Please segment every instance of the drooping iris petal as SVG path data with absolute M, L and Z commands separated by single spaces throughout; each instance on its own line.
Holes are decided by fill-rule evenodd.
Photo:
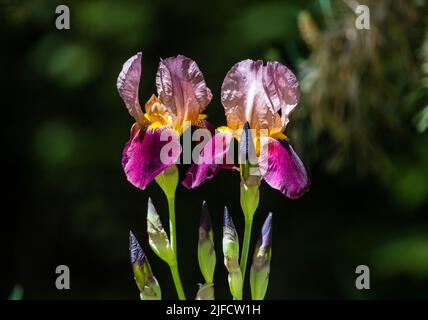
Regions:
M 222 169 L 218 166 L 205 164 L 199 165 L 193 164 L 186 173 L 186 177 L 182 182 L 183 186 L 189 189 L 197 188 L 204 183 L 213 179 L 218 172 Z
M 129 159 L 128 152 L 128 150 L 136 134 L 139 132 L 140 128 L 138 124 L 139 123 L 134 123 L 130 131 L 130 138 L 128 142 L 126 143 L 122 153 L 122 159 L 121 164 L 122 162 L 122 167 L 124 168 Z
M 242 128 L 247 120 L 253 129 L 262 129 L 283 128 L 288 121 L 288 115 L 298 102 L 298 83 L 296 78 L 292 72 L 285 66 L 277 62 L 268 62 L 266 66 L 263 66 L 263 61 L 244 60 L 234 65 L 227 74 L 224 80 L 221 91 L 221 98 L 227 118 L 228 126 L 234 130 Z M 280 115 L 276 113 L 281 110 L 282 121 L 278 121 Z
M 212 99 L 212 94 L 210 90 L 206 85 L 203 75 L 196 63 L 189 58 L 181 55 L 176 57 L 172 57 L 162 60 L 159 65 L 156 77 L 156 83 L 158 95 L 162 102 L 167 108 L 169 112 L 173 117 L 174 128 L 183 125 L 184 121 L 196 122 L 199 114 L 203 111 Z
M 131 140 L 126 144 L 122 159 L 122 164 L 128 180 L 135 186 L 144 190 L 149 183 L 159 174 L 175 162 L 181 153 L 181 146 L 172 129 L 166 126 L 155 128 L 141 128 L 131 136 Z
M 233 169 L 233 158 L 229 160 L 228 154 L 233 138 L 232 134 L 229 132 L 217 132 L 202 149 L 199 157 L 186 173 L 186 176 L 182 183 L 187 189 L 198 187 L 205 182 L 211 180 L 220 170 L 222 168 Z
M 139 101 L 139 96 L 138 92 L 141 74 L 141 66 L 142 54 L 143 53 L 139 52 L 127 60 L 124 64 L 120 73 L 117 80 L 117 87 L 119 94 L 123 100 L 130 114 L 134 117 L 136 121 L 141 123 L 143 115 Z
M 272 187 L 280 191 L 286 196 L 292 199 L 296 199 L 303 195 L 309 188 L 310 182 L 304 165 L 287 140 L 279 140 L 271 138 L 264 138 L 268 139 L 262 142 L 263 145 L 259 160 L 260 169 L 265 181 Z
M 270 101 L 273 107 L 276 112 L 281 111 L 282 125 L 284 126 L 289 122 L 288 116 L 298 103 L 299 99 L 298 80 L 292 71 L 277 61 L 270 62 L 264 67 L 263 74 L 263 84 Z

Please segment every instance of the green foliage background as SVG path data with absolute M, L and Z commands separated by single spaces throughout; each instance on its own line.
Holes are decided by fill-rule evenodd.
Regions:
M 116 78 L 124 61 L 139 50 L 144 52 L 141 100 L 145 102 L 155 90 L 154 79 L 159 58 L 183 53 L 197 61 L 215 97 L 206 111 L 215 127 L 226 123 L 219 96 L 222 78 L 234 63 L 247 58 L 281 61 L 296 71 L 301 82 L 302 99 L 286 130 L 309 170 L 312 182 L 311 191 L 298 201 L 291 201 L 264 185 L 261 191 L 261 203 L 255 218 L 253 245 L 258 231 L 268 211 L 274 211 L 272 271 L 267 299 L 324 298 L 428 298 L 428 23 L 428 3 L 424 0 L 393 0 L 360 1 L 370 7 L 371 31 L 354 29 L 353 0 L 285 1 L 195 1 L 112 1 L 2 0 L 0 6 L 2 115 L 3 165 L 2 256 L 1 295 L 7 297 L 16 283 L 23 287 L 23 299 L 138 299 L 138 293 L 132 278 L 128 255 L 128 232 L 131 228 L 143 243 L 165 298 L 176 298 L 167 267 L 151 252 L 147 242 L 145 218 L 147 199 L 150 195 L 166 223 L 167 207 L 160 189 L 154 184 L 142 193 L 127 182 L 120 165 L 121 152 L 132 122 L 116 90 Z M 179 187 L 177 198 L 177 225 L 180 267 L 185 288 L 189 297 L 196 295 L 197 283 L 203 280 L 198 268 L 196 251 L 200 205 L 206 199 L 211 210 L 218 261 L 215 278 L 217 298 L 229 299 L 225 269 L 221 262 L 221 230 L 223 205 L 229 207 L 242 239 L 243 219 L 239 205 L 239 176 L 222 171 L 215 180 L 194 191 Z M 56 291 L 54 270 L 61 263 L 71 268 L 71 291 Z M 371 291 L 355 290 L 355 267 L 361 264 L 369 265 L 371 272 Z M 55 28 L 55 7 L 60 4 L 69 5 L 71 12 L 71 30 L 60 31 Z M 186 168 L 181 166 L 181 178 Z

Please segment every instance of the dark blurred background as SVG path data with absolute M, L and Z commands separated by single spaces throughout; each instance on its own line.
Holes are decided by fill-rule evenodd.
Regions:
M 160 57 L 184 54 L 197 62 L 215 96 L 206 111 L 215 127 L 226 123 L 219 94 L 224 75 L 234 63 L 247 58 L 280 61 L 294 70 L 300 79 L 302 98 L 286 130 L 309 170 L 312 182 L 311 191 L 300 200 L 292 201 L 263 184 L 261 191 L 261 202 L 255 218 L 252 246 L 268 211 L 274 211 L 272 270 L 267 299 L 326 298 L 428 298 L 428 3 L 423 0 L 394 0 L 360 1 L 370 7 L 370 30 L 356 30 L 353 0 L 285 1 L 195 1 L 115 1 L 1 0 L 0 17 L 3 157 L 1 230 L 1 298 L 7 298 L 15 286 L 23 288 L 23 299 L 138 299 L 138 291 L 133 280 L 128 254 L 128 232 L 132 228 L 143 245 L 166 298 L 176 298 L 168 268 L 150 249 L 147 242 L 145 217 L 147 200 L 150 195 L 167 225 L 167 204 L 155 182 L 144 192 L 127 183 L 120 164 L 122 150 L 133 122 L 116 90 L 116 78 L 125 60 L 138 51 L 144 52 L 143 71 L 140 95 L 142 104 L 155 92 L 155 74 Z M 207 200 L 213 220 L 217 252 L 216 297 L 230 299 L 221 251 L 222 207 L 228 205 L 242 239 L 243 219 L 239 204 L 239 175 L 222 171 L 213 181 L 194 191 L 188 191 L 180 186 L 177 195 L 177 226 L 180 270 L 188 297 L 193 298 L 202 279 L 198 266 L 196 250 L 201 201 Z M 55 287 L 55 267 L 61 264 L 69 265 L 71 272 L 71 290 L 58 291 Z M 368 264 L 371 272 L 371 290 L 355 289 L 355 267 Z M 71 30 L 57 30 L 55 8 L 61 4 L 69 5 L 71 13 Z M 181 166 L 181 178 L 187 167 Z

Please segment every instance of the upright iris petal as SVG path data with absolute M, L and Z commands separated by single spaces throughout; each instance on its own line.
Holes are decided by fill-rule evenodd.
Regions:
M 139 101 L 139 96 L 138 92 L 141 74 L 141 66 L 142 54 L 143 53 L 139 52 L 130 58 L 125 62 L 117 80 L 117 86 L 119 93 L 123 100 L 129 112 L 134 118 L 137 122 L 143 121 L 141 120 L 143 115 Z
M 221 89 L 221 100 L 223 104 L 227 121 L 228 127 L 234 130 L 242 129 L 245 123 L 248 122 L 251 128 L 268 128 L 274 120 L 274 115 L 275 111 L 269 102 L 265 93 L 262 80 L 263 76 L 263 62 L 259 61 L 245 60 L 233 66 L 226 76 Z
M 278 62 L 274 61 L 275 62 L 268 62 L 263 71 L 263 84 L 270 102 L 276 112 L 281 112 L 281 119 L 282 131 L 288 123 L 288 120 L 289 115 L 297 105 L 299 100 L 298 80 L 292 71 L 285 66 Z
M 158 97 L 152 95 L 145 105 L 145 112 L 142 111 L 138 94 L 141 75 L 142 53 L 140 52 L 126 61 L 117 79 L 117 88 L 129 112 L 137 122 L 132 126 L 130 139 L 125 146 L 122 157 L 122 164 L 128 180 L 136 187 L 143 189 L 159 174 L 176 162 L 181 153 L 181 148 L 178 138 L 188 123 L 205 127 L 210 127 L 201 113 L 206 107 L 212 98 L 211 90 L 206 86 L 203 75 L 194 61 L 181 55 L 161 60 L 156 77 L 156 83 L 158 91 Z
M 182 132 L 184 123 L 188 121 L 193 124 L 197 123 L 199 114 L 201 114 L 212 99 L 212 94 L 210 90 L 206 85 L 203 75 L 196 63 L 192 60 L 184 56 L 180 55 L 176 57 L 161 60 L 156 77 L 156 84 L 159 97 L 173 117 L 173 128 Z
M 259 161 L 260 171 L 266 182 L 274 188 L 279 190 L 289 198 L 299 198 L 308 188 L 310 183 L 303 164 L 288 142 L 283 132 L 289 120 L 289 115 L 297 105 L 299 100 L 298 81 L 293 72 L 283 65 L 277 62 L 268 62 L 265 66 L 262 61 L 244 60 L 234 65 L 226 75 L 221 90 L 221 99 L 227 120 L 227 126 L 232 135 L 239 140 L 245 127 L 255 130 L 254 144 Z M 219 171 L 220 167 L 211 162 L 211 166 L 195 164 L 189 169 L 184 185 L 193 188 L 210 179 Z M 206 179 L 199 178 L 206 170 L 210 173 Z M 267 133 L 266 137 L 262 134 L 262 130 Z M 215 136 L 212 143 L 219 138 Z

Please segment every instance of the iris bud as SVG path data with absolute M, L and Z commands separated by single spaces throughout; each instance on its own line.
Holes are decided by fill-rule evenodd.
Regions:
M 175 255 L 169 241 L 168 236 L 161 223 L 160 218 L 150 198 L 149 198 L 148 202 L 147 223 L 147 229 L 149 237 L 149 243 L 152 249 L 159 257 L 170 265 L 174 263 L 175 259 Z
M 200 269 L 207 284 L 213 283 L 213 279 L 216 262 L 216 256 L 214 248 L 213 236 L 213 232 L 209 213 L 205 200 L 202 205 L 200 224 L 199 230 L 198 253 L 198 258 Z
M 223 242 L 224 263 L 229 273 L 228 279 L 230 291 L 234 299 L 238 300 L 242 300 L 242 294 L 243 282 L 241 270 L 239 264 L 239 241 L 237 232 L 235 227 L 226 207 L 225 206 L 224 213 Z
M 131 263 L 136 283 L 140 291 L 140 298 L 143 300 L 161 300 L 161 290 L 157 280 L 153 275 L 150 265 L 146 256 L 137 240 L 132 232 L 130 231 L 129 239 L 130 241 L 130 253 Z
M 246 219 L 251 220 L 259 204 L 259 188 L 261 179 L 257 160 L 256 149 L 254 145 L 254 138 L 248 122 L 246 122 L 243 129 L 239 144 L 239 155 L 241 179 L 240 198 L 241 206 Z
M 252 300 L 263 300 L 266 293 L 269 280 L 270 265 L 272 250 L 272 214 L 270 212 L 263 225 L 260 237 L 256 245 L 251 268 L 250 275 L 250 281 Z

